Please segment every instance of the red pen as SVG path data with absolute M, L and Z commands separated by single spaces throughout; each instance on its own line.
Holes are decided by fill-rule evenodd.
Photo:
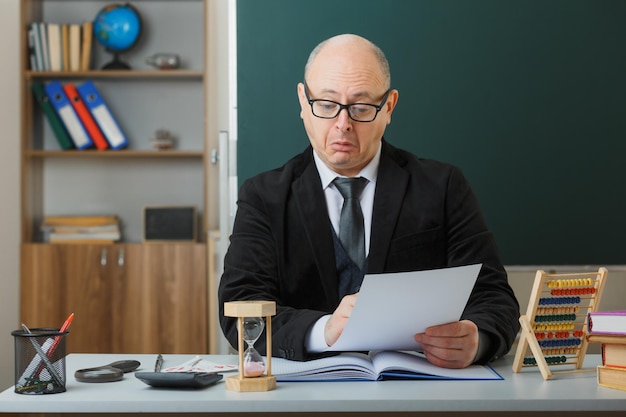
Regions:
M 47 358 L 52 358 L 52 356 L 63 336 L 56 336 L 52 344 L 46 353 Z M 60 328 L 60 333 L 67 331 L 67 330 L 72 322 L 74 317 L 74 313 L 71 313 Z M 45 366 L 43 362 L 39 367 L 34 374 L 34 376 L 38 376 Z
M 74 317 L 74 313 L 71 313 L 63 324 L 61 328 L 60 327 L 60 332 L 64 332 L 67 331 L 67 330 L 71 324 Z
M 54 341 L 47 353 L 47 357 L 52 357 L 52 355 L 60 342 L 62 336 L 57 336 Z M 61 327 L 60 330 L 61 333 L 67 331 L 74 317 L 74 313 L 71 313 L 65 321 Z

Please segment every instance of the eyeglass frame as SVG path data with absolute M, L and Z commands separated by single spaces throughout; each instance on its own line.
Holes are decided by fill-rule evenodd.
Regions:
M 311 111 L 314 116 L 323 119 L 334 119 L 340 114 L 343 109 L 346 109 L 349 118 L 354 121 L 364 123 L 368 123 L 373 122 L 376 118 L 378 114 L 382 109 L 386 102 L 391 91 L 391 89 L 388 89 L 381 100 L 381 103 L 378 105 L 370 103 L 362 103 L 360 102 L 347 104 L 343 104 L 332 100 L 324 99 L 311 99 L 308 90 L 308 86 L 305 80 L 303 83 L 304 87 L 305 96 L 311 108 Z M 377 110 L 374 116 L 371 120 L 358 120 L 353 118 L 350 111 L 350 107 L 359 105 L 362 106 L 364 105 L 373 107 Z M 315 113 L 313 109 L 313 104 L 316 102 L 323 102 L 329 102 L 338 105 L 339 109 L 335 115 L 331 117 L 326 117 L 320 116 Z

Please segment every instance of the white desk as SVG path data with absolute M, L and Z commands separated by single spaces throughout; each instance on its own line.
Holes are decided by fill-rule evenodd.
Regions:
M 107 383 L 79 383 L 74 378 L 74 370 L 102 365 L 121 359 L 138 359 L 141 363 L 140 370 L 152 370 L 157 355 L 134 355 L 110 354 L 104 355 L 72 354 L 67 357 L 67 393 L 36 395 L 15 394 L 12 387 L 0 393 L 0 413 L 198 413 L 234 415 L 254 412 L 271 414 L 304 412 L 315 413 L 356 413 L 368 412 L 385 414 L 397 412 L 409 415 L 430 412 L 441 412 L 450 415 L 467 415 L 470 411 L 482 415 L 487 412 L 507 414 L 513 411 L 533 413 L 534 416 L 552 412 L 591 415 L 626 415 L 626 391 L 597 386 L 595 372 L 557 375 L 545 382 L 536 368 L 524 370 L 520 375 L 511 371 L 512 358 L 511 354 L 495 363 L 494 368 L 506 379 L 502 381 L 431 381 L 427 380 L 370 382 L 278 383 L 277 390 L 260 393 L 240 393 L 226 390 L 223 381 L 206 389 L 194 390 L 172 390 L 151 388 L 135 378 L 132 373 L 125 375 L 122 381 Z M 193 355 L 164 355 L 164 367 L 184 362 Z M 214 362 L 237 364 L 237 356 L 211 356 L 207 354 L 206 358 Z M 588 355 L 585 365 L 585 369 L 594 369 L 600 360 L 599 355 Z

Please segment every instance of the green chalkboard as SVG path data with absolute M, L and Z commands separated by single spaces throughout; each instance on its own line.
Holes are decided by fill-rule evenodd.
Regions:
M 626 264 L 626 174 L 624 164 L 626 157 L 626 1 L 598 0 L 327 0 L 305 1 L 281 0 L 239 0 L 237 4 L 238 116 L 238 173 L 240 183 L 256 173 L 279 166 L 309 144 L 300 117 L 295 85 L 302 80 L 304 64 L 311 49 L 320 41 L 337 33 L 358 33 L 375 42 L 386 52 L 392 70 L 392 86 L 399 90 L 399 101 L 385 136 L 389 142 L 421 156 L 450 162 L 462 168 L 478 196 L 490 228 L 494 231 L 505 265 L 599 265 Z

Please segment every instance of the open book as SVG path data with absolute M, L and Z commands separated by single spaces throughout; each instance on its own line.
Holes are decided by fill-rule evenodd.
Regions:
M 473 365 L 463 369 L 451 369 L 437 367 L 426 360 L 423 355 L 413 352 L 389 351 L 378 351 L 367 354 L 361 353 L 347 352 L 334 356 L 303 362 L 292 361 L 280 358 L 272 358 L 271 365 L 271 371 L 278 381 L 319 381 L 342 380 L 369 380 L 373 381 L 395 379 L 440 379 L 463 380 L 499 380 L 504 379 L 491 368 L 487 366 Z

